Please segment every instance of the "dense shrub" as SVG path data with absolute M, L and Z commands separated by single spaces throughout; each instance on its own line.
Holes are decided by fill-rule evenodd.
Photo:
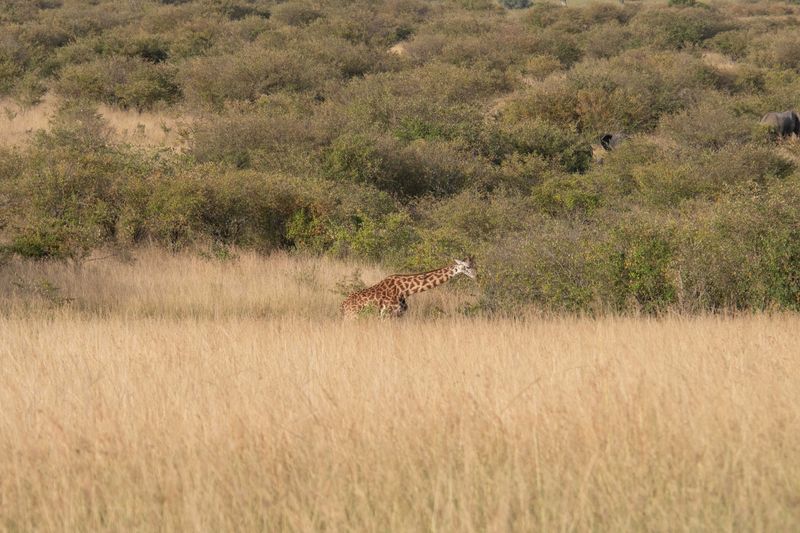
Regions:
M 797 251 L 798 198 L 796 191 L 796 180 L 781 183 L 767 189 L 748 186 L 736 190 L 706 210 L 698 210 L 698 216 L 687 224 L 681 244 L 680 266 L 686 299 L 697 308 L 750 308 L 763 309 L 775 306 L 798 310 L 800 304 L 800 294 L 797 275 L 799 266 Z
M 635 33 L 642 36 L 646 41 L 661 48 L 680 49 L 697 45 L 723 31 L 731 29 L 731 24 L 720 10 L 704 7 L 660 8 L 643 9 L 631 22 L 632 28 Z
M 740 144 L 749 141 L 753 127 L 754 117 L 746 115 L 738 115 L 734 112 L 719 102 L 709 101 L 703 101 L 697 106 L 662 118 L 660 125 L 660 131 L 671 137 L 676 143 L 684 143 L 694 147 L 717 149 L 732 143 Z
M 276 170 L 289 168 L 294 162 L 289 160 L 297 150 L 305 152 L 304 159 L 319 146 L 327 142 L 332 134 L 326 121 L 312 119 L 307 109 L 315 105 L 314 99 L 282 94 L 260 100 L 257 104 L 233 105 L 223 113 L 206 116 L 192 125 L 190 152 L 200 162 L 223 162 L 241 168 L 256 168 Z
M 751 49 L 751 54 L 752 60 L 760 63 L 769 65 L 775 68 L 798 70 L 800 69 L 800 59 L 797 54 L 800 54 L 800 38 L 796 35 L 796 31 L 793 27 L 792 29 L 774 31 L 772 35 L 765 36 L 761 36 Z
M 730 30 L 719 33 L 707 42 L 714 49 L 735 59 L 741 59 L 746 57 L 748 49 L 751 44 L 752 39 L 749 33 L 743 30 Z
M 12 229 L 12 251 L 35 257 L 55 257 L 84 254 L 113 236 L 117 203 L 121 193 L 119 180 L 129 168 L 129 161 L 124 157 L 118 156 L 108 144 L 109 132 L 99 116 L 90 108 L 79 105 L 64 107 L 52 122 L 52 133 L 39 135 L 24 164 L 13 181 L 6 181 L 3 185 L 9 187 L 6 193 L 11 202 L 19 207 L 12 219 L 8 222 Z
M 63 69 L 56 87 L 59 93 L 66 97 L 77 98 L 92 98 L 125 108 L 130 107 L 138 110 L 151 109 L 157 102 L 171 103 L 177 101 L 181 95 L 180 89 L 175 81 L 175 72 L 172 67 L 154 64 L 148 61 L 124 58 L 97 59 L 85 64 L 71 65 Z
M 540 120 L 527 120 L 516 122 L 505 127 L 502 132 L 508 137 L 509 148 L 512 152 L 525 155 L 532 154 L 551 161 L 567 172 L 582 172 L 588 169 L 592 154 L 591 147 L 574 132 Z
M 663 311 L 675 303 L 676 293 L 672 263 L 674 254 L 669 227 L 658 226 L 654 227 L 646 222 L 640 217 L 635 217 L 630 225 L 625 224 L 615 231 L 608 257 L 612 276 L 611 283 L 615 290 L 615 307 L 619 309 L 634 308 L 647 312 Z
M 224 102 L 230 100 L 255 101 L 259 96 L 282 90 L 303 90 L 312 88 L 319 78 L 325 76 L 325 72 L 295 51 L 266 49 L 250 44 L 234 55 L 207 56 L 191 59 L 181 67 L 178 76 L 187 98 L 193 103 L 221 108 Z
M 544 180 L 530 191 L 533 204 L 538 210 L 553 216 L 567 216 L 586 215 L 600 205 L 600 195 L 595 184 L 584 177 L 559 174 L 546 174 Z
M 521 74 L 527 77 L 541 80 L 545 78 L 549 75 L 562 69 L 562 65 L 558 58 L 548 54 L 537 54 L 527 59 L 521 68 Z
M 464 160 L 449 142 L 420 139 L 404 144 L 392 138 L 375 139 L 359 134 L 348 134 L 338 138 L 326 152 L 323 174 L 330 179 L 368 184 L 391 193 L 408 197 L 429 194 L 442 195 L 457 192 L 467 183 L 480 181 L 481 166 Z
M 584 34 L 585 48 L 587 56 L 594 58 L 610 58 L 620 54 L 624 50 L 632 46 L 633 42 L 633 32 L 627 27 L 614 20 L 609 23 L 592 27 Z
M 673 113 L 687 107 L 702 95 L 699 89 L 715 87 L 719 80 L 712 69 L 697 59 L 687 54 L 644 53 L 639 50 L 625 53 L 610 60 L 584 61 L 568 73 L 566 77 L 553 77 L 533 85 L 510 103 L 503 112 L 511 120 L 526 117 L 543 117 L 557 124 L 573 125 L 594 135 L 614 129 L 621 129 L 629 132 L 653 129 L 662 115 Z
M 563 6 L 541 1 L 516 14 L 489 0 L 426 2 L 421 0 L 324 2 L 255 0 L 131 2 L 8 2 L 0 14 L 0 94 L 10 96 L 3 119 L 18 125 L 38 101 L 66 103 L 47 129 L 16 150 L 0 148 L 0 257 L 13 253 L 39 258 L 80 257 L 99 246 L 133 246 L 146 241 L 174 249 L 211 243 L 361 258 L 410 270 L 436 267 L 458 255 L 473 253 L 478 257 L 481 308 L 508 312 L 527 305 L 554 311 L 659 313 L 669 310 L 800 308 L 800 220 L 799 143 L 767 136 L 757 122 L 764 113 L 798 108 L 797 88 L 800 81 L 794 7 L 773 3 L 710 5 L 699 3 Z M 136 111 L 184 115 L 186 145 L 176 150 L 123 144 L 95 110 L 98 102 Z M 615 131 L 628 136 L 610 152 L 598 146 L 600 136 Z
M 272 11 L 272 19 L 278 22 L 292 26 L 301 26 L 309 23 L 321 17 L 323 15 L 310 4 L 306 4 L 297 2 L 286 2 L 288 3 L 278 4 Z

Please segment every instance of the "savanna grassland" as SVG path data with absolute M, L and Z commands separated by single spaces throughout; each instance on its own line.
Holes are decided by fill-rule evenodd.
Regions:
M 0 528 L 12 531 L 228 530 L 485 531 L 791 531 L 800 524 L 800 354 L 796 337 L 800 319 L 794 314 L 686 317 L 466 317 L 454 311 L 477 296 L 469 282 L 414 297 L 406 320 L 341 322 L 335 312 L 341 297 L 331 288 L 352 275 L 353 265 L 279 255 L 266 259 L 250 253 L 224 259 L 146 250 L 124 262 L 107 258 L 75 265 L 15 262 L 3 271 L 0 326 Z M 362 277 L 374 281 L 386 272 L 366 268 Z
M 791 531 L 800 529 L 800 401 L 800 141 L 776 137 L 757 123 L 764 113 L 800 107 L 800 6 L 790 2 L 572 2 L 568 6 L 520 0 L 127 0 L 0 0 L 0 531 Z M 394 272 L 425 271 L 468 254 L 476 255 L 478 279 L 461 278 L 411 299 L 404 319 L 343 322 L 336 311 L 345 294 Z M 596 145 L 605 132 L 624 132 L 628 139 L 608 153 Z

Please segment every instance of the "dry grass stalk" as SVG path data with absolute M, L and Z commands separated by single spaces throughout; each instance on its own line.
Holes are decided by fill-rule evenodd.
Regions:
M 468 319 L 454 315 L 436 320 L 423 320 L 422 311 L 406 320 L 343 323 L 331 315 L 340 298 L 330 290 L 354 265 L 280 255 L 266 259 L 247 254 L 224 261 L 149 252 L 128 264 L 105 259 L 76 267 L 12 262 L 0 271 L 0 460 L 0 524 L 11 530 L 349 530 L 538 531 L 569 530 L 644 531 L 795 530 L 800 522 L 800 402 L 800 351 L 796 335 L 800 319 L 795 315 L 649 319 Z M 74 301 L 58 304 L 24 292 L 25 283 L 46 278 Z M 454 304 L 458 291 L 441 290 L 428 295 Z M 366 269 L 365 282 L 385 273 Z

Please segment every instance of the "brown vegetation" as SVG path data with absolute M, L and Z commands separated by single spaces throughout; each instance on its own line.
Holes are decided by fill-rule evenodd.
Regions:
M 340 296 L 331 290 L 339 276 L 348 277 L 355 265 L 280 256 L 263 259 L 245 252 L 235 258 L 172 256 L 149 250 L 122 263 L 108 257 L 76 266 L 14 262 L 2 269 L 0 323 L 0 523 L 5 529 L 47 531 L 144 529 L 217 530 L 520 530 L 794 530 L 800 522 L 800 414 L 796 398 L 800 373 L 796 315 L 762 315 L 643 318 L 430 318 L 435 306 L 454 306 L 460 298 L 458 284 L 420 295 L 404 321 L 365 320 L 344 325 L 334 314 Z M 363 279 L 373 282 L 386 272 L 368 270 Z
M 134 110 L 126 110 L 100 103 L 96 109 L 113 131 L 115 141 L 147 148 L 170 148 L 180 150 L 184 148 L 186 140 L 180 133 L 190 128 L 191 120 L 187 117 L 176 118 L 172 113 L 150 111 L 138 112 Z M 0 99 L 0 108 L 3 112 L 0 116 L 0 145 L 11 146 L 23 146 L 28 143 L 36 132 L 49 130 L 50 122 L 58 110 L 60 98 L 53 95 L 46 95 L 40 102 L 31 106 L 24 106 L 8 98 Z

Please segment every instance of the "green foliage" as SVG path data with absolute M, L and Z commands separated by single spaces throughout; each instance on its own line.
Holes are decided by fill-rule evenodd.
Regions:
M 444 129 L 437 125 L 415 117 L 404 117 L 400 122 L 398 126 L 395 130 L 395 136 L 402 141 L 411 141 L 419 139 L 433 140 L 448 137 Z
M 464 253 L 475 253 L 481 266 L 478 309 L 505 311 L 526 307 L 576 312 L 800 308 L 798 142 L 769 135 L 757 122 L 764 113 L 796 108 L 800 67 L 793 6 L 771 4 L 704 5 L 700 3 L 558 6 L 556 2 L 538 2 L 516 15 L 491 0 L 370 2 L 210 1 L 94 2 L 13 2 L 0 15 L 0 94 L 10 97 L 5 116 L 12 124 L 52 91 L 65 103 L 46 130 L 18 149 L 0 149 L 0 252 L 42 259 L 80 257 L 101 246 L 127 247 L 150 242 L 173 249 L 194 247 L 223 260 L 239 246 L 265 251 L 282 249 L 357 258 L 410 270 L 433 268 Z M 95 108 L 100 103 L 138 111 L 169 112 L 187 117 L 185 151 L 124 146 Z M 597 145 L 601 134 L 626 133 L 626 140 L 608 153 Z
M 507 127 L 504 132 L 508 137 L 510 148 L 515 153 L 526 155 L 532 154 L 553 162 L 567 172 L 582 172 L 588 169 L 592 154 L 591 147 L 574 132 L 560 128 L 552 124 L 539 120 L 527 120 L 518 122 Z
M 352 273 L 348 275 L 336 282 L 333 292 L 343 297 L 346 297 L 353 293 L 366 288 L 366 283 L 361 278 L 362 274 L 360 269 L 355 269 Z
M 591 184 L 581 177 L 564 175 L 555 175 L 546 180 L 532 191 L 531 198 L 538 209 L 553 216 L 570 214 L 587 213 L 600 205 L 600 197 Z
M 56 88 L 64 96 L 74 98 L 91 98 L 126 108 L 130 107 L 140 110 L 150 109 L 158 102 L 171 103 L 180 99 L 180 89 L 175 80 L 175 72 L 173 68 L 141 59 L 116 58 L 108 60 L 98 60 L 88 63 L 68 66 L 62 72 Z
M 328 179 L 372 185 L 381 190 L 405 197 L 418 196 L 430 193 L 438 195 L 449 194 L 458 191 L 481 170 L 460 158 L 452 143 L 419 139 L 405 145 L 392 138 L 374 138 L 359 134 L 347 134 L 336 139 L 326 153 L 323 173 Z
M 639 227 L 629 228 L 623 227 L 611 248 L 612 283 L 616 292 L 616 305 L 618 309 L 624 309 L 630 306 L 629 300 L 633 301 L 638 309 L 650 313 L 664 310 L 674 303 L 676 298 L 676 291 L 670 270 L 673 255 L 669 235 L 664 235 L 664 231 Z
M 645 10 L 635 18 L 633 22 L 634 30 L 655 46 L 670 49 L 681 49 L 697 45 L 723 31 L 730 29 L 730 23 L 722 13 L 715 9 L 704 7 L 682 7 L 677 9 L 671 8 L 654 8 Z
M 354 134 L 338 138 L 331 147 L 327 155 L 325 166 L 327 175 L 333 179 L 375 184 L 381 188 L 388 186 L 383 175 L 385 171 L 384 161 L 378 147 L 369 137 L 358 134 Z
M 275 7 L 272 12 L 272 20 L 291 26 L 302 26 L 308 24 L 321 17 L 323 15 L 310 4 L 287 2 L 289 3 L 280 4 Z
M 691 146 L 714 149 L 718 149 L 729 144 L 742 144 L 750 139 L 754 116 L 739 115 L 717 102 L 704 101 L 697 106 L 666 117 L 661 122 L 660 129 L 678 143 L 685 143 Z
M 28 258 L 38 259 L 53 258 L 62 258 L 72 255 L 73 250 L 70 250 L 66 239 L 64 235 L 59 234 L 57 228 L 29 228 L 14 237 L 10 245 L 5 248 L 7 251 Z
M 709 40 L 709 44 L 718 51 L 731 57 L 737 59 L 743 59 L 747 54 L 748 49 L 751 44 L 751 37 L 748 32 L 741 30 L 730 30 L 719 33 Z
M 587 60 L 580 63 L 564 77 L 551 77 L 515 97 L 502 112 L 510 121 L 531 117 L 542 118 L 559 125 L 570 126 L 598 135 L 613 130 L 635 131 L 652 130 L 662 115 L 674 113 L 688 106 L 702 95 L 702 90 L 714 88 L 720 81 L 709 67 L 691 55 L 683 53 L 644 53 L 638 49 L 620 55 L 610 60 Z

